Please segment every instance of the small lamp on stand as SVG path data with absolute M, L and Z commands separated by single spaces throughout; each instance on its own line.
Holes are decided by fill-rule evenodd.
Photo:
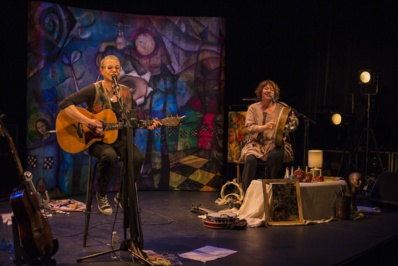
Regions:
M 311 172 L 313 179 L 318 179 L 318 177 L 322 176 L 323 156 L 323 151 L 321 150 L 309 150 L 308 153 L 308 166 L 311 170 Z

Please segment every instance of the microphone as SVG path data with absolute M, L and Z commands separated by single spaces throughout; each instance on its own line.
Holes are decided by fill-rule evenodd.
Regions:
M 113 74 L 112 76 L 113 84 L 114 82 L 114 87 L 118 88 L 119 87 L 118 82 L 117 83 L 118 78 L 116 74 Z
M 269 94 L 271 98 L 273 103 L 277 103 L 277 101 L 275 99 L 273 94 Z

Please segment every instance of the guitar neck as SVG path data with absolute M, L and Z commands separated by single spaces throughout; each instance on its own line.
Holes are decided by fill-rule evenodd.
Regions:
M 153 120 L 139 120 L 137 124 L 138 128 L 147 128 L 147 127 L 152 125 L 153 124 Z
M 112 130 L 116 130 L 121 129 L 124 127 L 124 123 L 122 122 L 117 122 L 115 123 L 106 123 L 104 124 L 106 132 L 107 131 Z M 134 128 L 146 128 L 151 125 L 152 125 L 153 121 L 154 120 L 140 120 L 133 124 Z
M 23 176 L 24 171 L 19 157 L 13 140 L 11 136 L 7 130 L 1 120 L 0 123 L 0 129 L 1 135 L 8 138 L 9 148 L 10 146 L 10 151 L 17 169 L 19 177 L 24 184 L 24 180 Z
M 163 126 L 178 126 L 181 121 L 185 116 L 181 117 L 168 117 L 161 119 L 160 120 Z M 155 120 L 138 120 L 133 124 L 134 128 L 147 128 L 147 127 L 152 125 L 154 121 Z M 105 130 L 113 130 L 122 129 L 125 125 L 121 122 L 113 122 L 111 123 L 105 123 Z
M 24 180 L 24 173 L 23 175 L 24 171 L 18 155 L 14 149 L 13 151 L 12 149 L 11 153 L 13 157 L 14 161 L 15 164 L 18 172 L 18 174 L 23 183 L 25 183 Z M 15 147 L 13 148 L 15 149 Z
M 24 171 L 13 140 L 10 134 L 6 128 L 5 127 L 1 120 L 0 121 L 0 131 L 2 136 L 6 136 L 8 138 L 9 148 L 10 146 L 10 151 L 14 160 L 14 162 L 17 168 L 18 173 L 21 183 L 24 187 L 26 190 L 30 191 L 30 189 L 29 185 L 25 179 L 24 176 Z M 37 211 L 36 206 L 34 199 L 30 196 L 28 198 L 34 210 Z

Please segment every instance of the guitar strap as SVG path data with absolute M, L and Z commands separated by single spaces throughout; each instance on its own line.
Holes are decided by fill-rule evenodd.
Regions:
M 91 111 L 94 113 L 98 113 L 106 109 L 112 109 L 112 105 L 110 99 L 106 95 L 105 89 L 103 85 L 102 86 L 102 81 L 100 81 L 93 83 L 93 84 L 96 90 L 96 94 L 94 102 Z M 120 84 L 119 83 L 121 101 L 122 105 L 125 110 L 130 111 L 132 107 L 132 100 L 131 94 L 128 87 L 124 85 Z
M 95 87 L 96 91 L 95 99 L 91 111 L 94 113 L 98 113 L 105 109 L 112 109 L 111 103 L 109 99 L 106 95 L 104 89 L 104 88 L 102 85 L 102 81 L 98 81 L 98 82 L 93 83 L 94 87 Z

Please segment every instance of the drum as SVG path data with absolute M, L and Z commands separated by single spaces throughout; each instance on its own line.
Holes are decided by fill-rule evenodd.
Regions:
M 228 228 L 234 223 L 238 221 L 237 214 L 229 212 L 224 212 L 226 213 L 213 213 L 207 214 L 205 220 L 203 221 L 205 226 L 211 228 L 218 228 L 216 229 L 223 228 Z
M 275 141 L 275 145 L 281 147 L 283 144 L 284 133 L 286 128 L 286 124 L 288 116 L 291 111 L 291 109 L 286 107 L 282 107 L 281 111 L 280 111 L 278 119 L 278 123 L 277 127 L 275 131 L 275 135 L 274 137 Z

